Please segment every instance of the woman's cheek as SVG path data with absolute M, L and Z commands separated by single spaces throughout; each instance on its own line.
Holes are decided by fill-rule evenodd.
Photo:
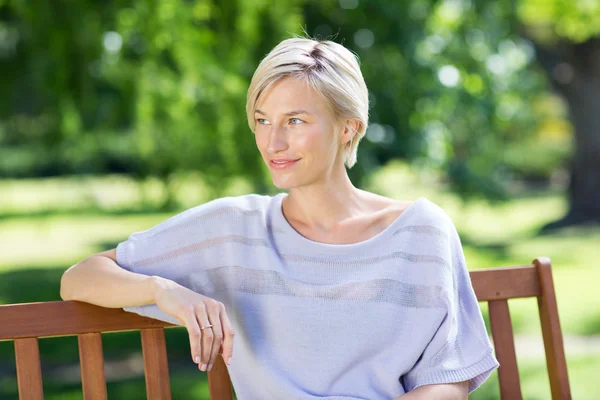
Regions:
M 317 151 L 323 146 L 323 142 L 324 136 L 320 130 L 312 128 L 314 129 L 306 129 L 301 132 L 297 135 L 295 135 L 295 139 L 297 139 L 297 146 L 313 151 Z
M 294 147 L 298 150 L 306 149 L 310 149 L 311 147 L 311 143 L 312 141 L 310 137 L 305 134 L 298 134 L 294 135 L 293 139 Z

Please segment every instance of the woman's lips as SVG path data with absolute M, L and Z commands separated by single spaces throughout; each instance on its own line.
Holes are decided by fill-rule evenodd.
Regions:
M 290 167 L 294 165 L 298 160 L 270 160 L 269 164 L 271 168 L 276 169 L 285 169 Z

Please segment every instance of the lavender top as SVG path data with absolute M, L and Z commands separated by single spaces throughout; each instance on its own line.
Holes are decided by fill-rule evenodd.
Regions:
M 469 393 L 479 387 L 498 366 L 471 283 L 459 237 L 452 221 L 442 208 L 423 196 L 415 201 L 387 228 L 372 238 L 355 244 L 326 244 L 309 240 L 297 232 L 285 219 L 281 207 L 285 192 L 272 197 L 253 194 L 219 199 L 191 208 L 147 230 L 134 233 L 117 246 L 117 262 L 122 268 L 139 274 L 163 276 L 224 304 L 236 335 L 229 372 L 238 400 L 270 399 L 389 400 L 422 385 L 469 380 Z M 178 321 L 153 305 L 123 308 L 127 311 L 180 325 Z

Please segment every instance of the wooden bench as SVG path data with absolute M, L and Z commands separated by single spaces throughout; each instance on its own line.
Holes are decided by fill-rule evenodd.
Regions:
M 147 398 L 154 400 L 171 398 L 164 329 L 173 325 L 126 312 L 121 309 L 110 309 L 74 301 L 18 304 L 0 306 L 0 340 L 14 340 L 19 398 L 30 400 L 43 399 L 42 381 L 38 338 L 55 336 L 78 335 L 78 340 L 83 393 L 85 399 L 107 399 L 107 394 L 100 332 L 140 330 L 144 362 Z M 496 355 L 501 365 L 498 371 L 501 398 L 513 400 L 522 399 L 512 328 L 507 299 L 537 296 L 548 371 L 553 399 L 571 399 L 563 341 L 559 320 L 550 262 L 549 258 L 538 258 L 530 265 L 470 271 L 470 275 L 478 300 L 488 302 L 492 334 Z M 211 399 L 233 400 L 231 381 L 224 360 L 219 356 L 211 371 L 207 372 Z

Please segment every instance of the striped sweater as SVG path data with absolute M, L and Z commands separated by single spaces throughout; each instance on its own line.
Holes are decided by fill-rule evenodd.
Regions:
M 231 365 L 227 366 L 238 400 L 276 399 L 389 400 L 422 385 L 469 380 L 469 393 L 479 387 L 498 366 L 470 280 L 459 237 L 452 221 L 442 208 L 424 197 L 417 199 L 383 231 L 368 240 L 352 244 L 328 244 L 312 241 L 298 233 L 285 219 L 281 207 L 285 192 L 274 196 L 250 195 L 222 198 L 191 208 L 147 230 L 133 233 L 117 246 L 117 263 L 124 269 L 141 274 L 162 276 L 224 304 L 236 334 Z M 124 307 L 127 311 L 180 325 L 178 321 L 153 305 Z

